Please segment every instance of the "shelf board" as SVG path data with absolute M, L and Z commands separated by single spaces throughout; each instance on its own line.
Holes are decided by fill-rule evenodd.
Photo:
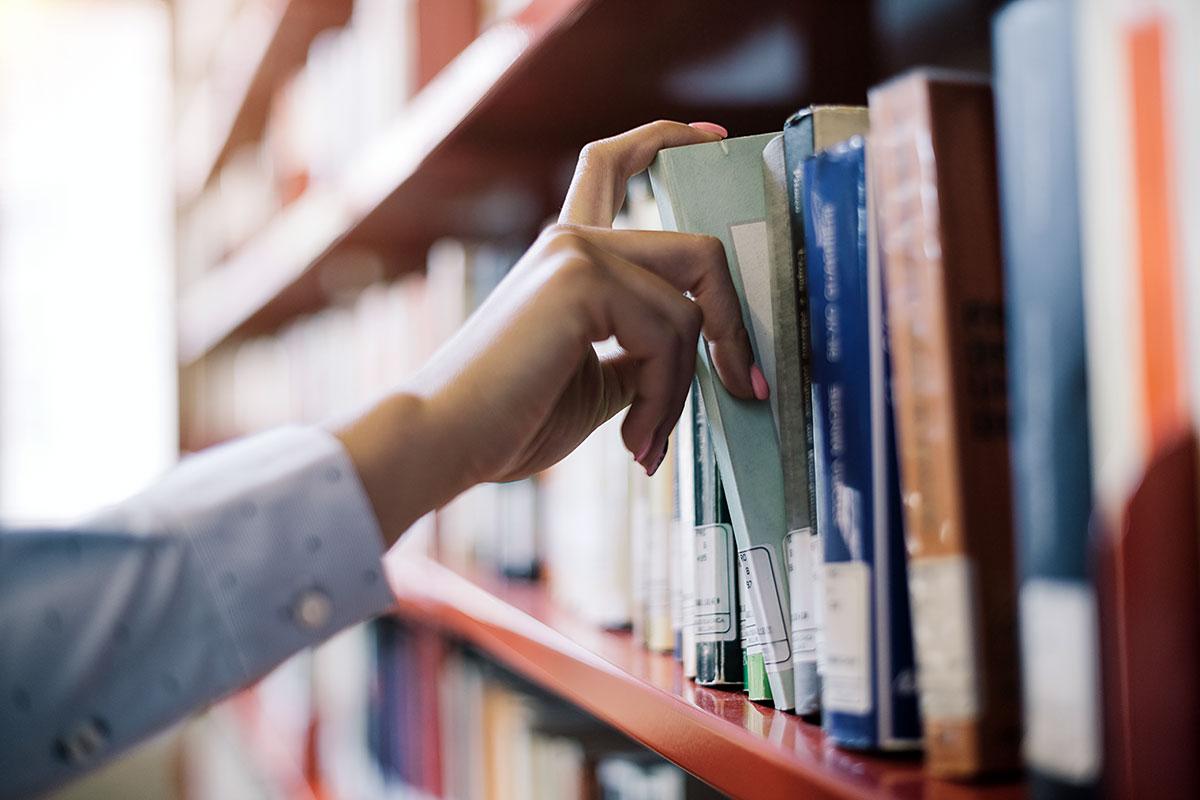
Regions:
M 759 0 L 752 13 L 731 13 L 727 3 L 675 0 L 536 0 L 513 20 L 491 27 L 416 96 L 398 120 L 352 161 L 341 176 L 313 186 L 244 247 L 180 293 L 178 348 L 181 363 L 192 363 L 229 338 L 268 332 L 298 315 L 320 309 L 331 301 L 321 274 L 338 268 L 339 255 L 367 247 L 388 257 L 390 275 L 423 267 L 425 248 L 439 236 L 530 239 L 558 205 L 580 146 L 655 118 L 719 121 L 737 136 L 780 128 L 788 113 L 809 102 L 864 102 L 867 88 L 897 68 L 932 51 L 988 53 L 988 17 L 994 2 L 955 1 L 931 11 L 900 0 L 877 3 L 828 3 L 817 0 Z
M 870 756 L 838 749 L 827 742 L 820 728 L 791 715 L 748 701 L 742 693 L 707 689 L 683 678 L 680 666 L 668 655 L 650 653 L 634 643 L 628 633 L 602 631 L 555 606 L 542 585 L 507 581 L 485 575 L 460 573 L 422 555 L 395 552 L 387 561 L 388 578 L 398 599 L 398 614 L 419 624 L 432 625 L 481 649 L 517 673 L 569 701 L 724 792 L 736 797 L 797 797 L 857 799 L 1016 800 L 1027 795 L 1022 783 L 965 786 L 929 779 L 914 759 Z

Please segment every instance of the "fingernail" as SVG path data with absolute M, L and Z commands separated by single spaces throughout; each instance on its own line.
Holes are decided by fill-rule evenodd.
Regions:
M 716 134 L 724 138 L 728 137 L 728 131 L 722 126 L 715 123 L 702 121 L 700 122 L 692 122 L 688 125 L 700 130 Z
M 753 391 L 756 398 L 761 401 L 769 398 L 769 388 L 762 371 L 757 364 L 752 364 L 750 371 L 750 375 Z
M 645 444 L 638 453 L 634 456 L 634 460 L 639 463 L 645 464 L 645 459 L 649 453 L 653 443 L 653 435 Z
M 663 449 L 651 466 L 647 467 L 646 470 L 647 476 L 653 476 L 661 465 L 668 451 L 668 441 L 664 443 Z

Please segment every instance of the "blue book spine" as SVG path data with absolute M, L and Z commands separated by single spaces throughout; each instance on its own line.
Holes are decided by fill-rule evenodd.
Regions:
M 812 351 L 811 361 L 818 525 L 823 532 L 824 563 L 825 667 L 822 701 L 824 729 L 838 745 L 861 749 L 904 750 L 918 748 L 920 739 L 897 463 L 890 402 L 882 275 L 871 249 L 864 140 L 858 137 L 804 160 L 805 221 Z
M 1076 4 L 1070 0 L 1023 0 L 1008 7 L 994 18 L 995 88 L 1004 257 L 1014 504 L 1017 543 L 1023 687 L 1026 719 L 1025 755 L 1031 770 L 1031 793 L 1035 798 L 1097 797 L 1101 766 L 1097 624 L 1094 584 L 1089 575 L 1088 544 L 1091 487 L 1074 88 L 1076 58 L 1072 35 Z

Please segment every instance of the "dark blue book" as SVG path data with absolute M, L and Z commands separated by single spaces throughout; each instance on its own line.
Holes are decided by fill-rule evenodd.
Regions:
M 903 750 L 919 748 L 921 733 L 917 701 L 899 482 L 891 406 L 882 273 L 875 255 L 867 190 L 865 144 L 860 136 L 804 160 L 803 181 L 811 339 L 811 370 L 818 523 L 823 539 L 825 651 L 822 702 L 823 725 L 831 739 L 841 746 L 862 749 Z
M 1075 11 L 1073 0 L 1022 0 L 1007 7 L 994 18 L 995 88 L 1004 265 L 1015 524 L 1018 549 L 1019 601 L 1026 728 L 1025 747 L 1033 797 L 1060 798 L 1096 796 L 1101 766 L 1096 599 L 1088 561 L 1088 530 L 1091 505 L 1091 487 L 1074 88 L 1076 56 L 1072 33 Z

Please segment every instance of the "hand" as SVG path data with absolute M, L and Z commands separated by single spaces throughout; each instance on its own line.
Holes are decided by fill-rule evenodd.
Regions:
M 460 331 L 401 391 L 338 433 L 356 463 L 389 543 L 420 516 L 476 483 L 519 479 L 551 466 L 573 450 L 598 426 L 629 405 L 622 429 L 624 444 L 649 474 L 655 471 L 665 455 L 669 434 L 678 419 L 694 373 L 698 337 L 703 330 L 720 380 L 736 397 L 765 399 L 765 383 L 754 359 L 719 239 L 671 232 L 615 231 L 610 226 L 624 199 L 628 178 L 646 169 L 661 148 L 720 140 L 716 125 L 655 122 L 584 148 L 558 222 L 545 231 Z M 592 344 L 615 337 L 623 352 L 599 359 Z

